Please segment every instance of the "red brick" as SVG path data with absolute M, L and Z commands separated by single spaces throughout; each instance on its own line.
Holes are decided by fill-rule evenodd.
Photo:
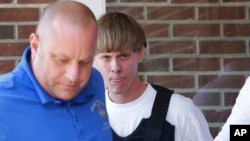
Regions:
M 164 86 L 168 88 L 194 88 L 194 77 L 189 75 L 149 75 L 148 77 L 148 81 L 151 83 L 158 84 Z
M 192 54 L 196 53 L 196 45 L 194 41 L 151 41 L 153 42 L 149 42 L 149 50 L 150 54 Z
M 237 89 L 241 88 L 245 81 L 245 76 L 243 75 L 227 75 L 219 74 L 218 76 L 214 75 L 200 75 L 198 78 L 198 84 L 200 89 L 212 89 L 223 88 L 221 89 L 230 88 L 230 89 L 237 88 Z
M 245 19 L 245 10 L 243 6 L 241 7 L 237 6 L 239 7 L 200 7 L 199 10 L 199 20 L 236 20 Z
M 220 36 L 220 28 L 219 24 L 177 24 L 173 25 L 173 36 L 176 37 L 216 37 Z
M 216 71 L 220 70 L 220 66 L 219 59 L 217 58 L 174 58 L 173 61 L 173 70 L 176 71 Z
M 191 99 L 193 98 L 195 94 L 193 93 L 181 92 L 180 94 Z
M 184 4 L 193 3 L 214 3 L 219 1 L 217 0 L 171 0 L 171 3 L 180 3 Z
M 242 23 L 242 25 L 239 21 L 239 23 L 233 24 L 225 24 L 224 27 L 224 35 L 228 37 L 249 37 L 250 35 L 250 24 L 247 23 L 245 24 Z
M 244 41 L 200 41 L 199 44 L 200 50 L 200 54 L 245 54 L 246 52 L 246 46 Z
M 28 43 L 0 43 L 0 56 L 21 56 L 25 48 Z
M 0 74 L 3 74 L 9 72 L 13 69 L 15 65 L 15 61 L 13 60 L 0 60 Z
M 15 33 L 14 26 L 10 25 L 0 25 L 0 39 L 14 39 L 15 38 L 14 35 Z
M 151 71 L 151 72 L 158 71 L 169 71 L 169 63 L 167 58 L 147 58 L 149 59 L 144 59 L 142 63 L 140 64 L 139 65 L 139 70 L 140 72 L 144 72 Z
M 231 110 L 202 110 L 202 111 L 208 122 L 225 122 L 230 114 L 231 112 Z
M 223 0 L 224 3 L 229 2 L 237 2 L 235 3 L 244 2 L 249 2 L 249 0 Z
M 249 57 L 247 58 L 228 58 L 224 59 L 224 70 L 227 71 L 250 71 L 250 59 Z
M 55 1 L 57 0 L 17 0 L 17 3 L 22 4 L 45 4 L 50 3 Z
M 198 106 L 219 106 L 220 104 L 220 93 L 216 92 L 205 92 L 199 91 L 194 95 L 193 100 L 193 102 Z
M 148 2 L 166 2 L 166 0 L 145 0 L 141 1 L 137 1 L 136 3 L 141 2 L 143 3 Z M 135 0 L 118 0 L 121 2 L 135 2 Z
M 239 93 L 237 92 L 228 92 L 224 94 L 225 99 L 223 100 L 225 101 L 224 105 L 227 106 L 233 106 L 235 103 L 237 97 Z
M 0 4 L 3 4 L 12 3 L 13 0 L 0 0 Z
M 132 16 L 134 18 L 138 20 L 144 19 L 144 11 L 143 7 L 134 6 L 132 7 L 133 6 L 128 7 L 124 6 L 116 6 L 114 7 L 109 7 L 105 8 L 108 9 L 105 11 L 110 12 L 118 12 L 118 11 L 122 13 L 125 13 Z
M 210 132 L 213 138 L 215 138 L 219 132 L 220 131 L 220 127 L 209 127 Z
M 194 19 L 194 8 L 192 7 L 171 7 L 163 6 L 159 7 L 159 6 L 157 7 L 148 7 L 148 19 L 151 20 L 179 20 Z
M 16 22 L 33 21 L 37 21 L 39 18 L 39 10 L 36 8 L 3 8 L 1 9 L 0 10 L 0 22 Z
M 169 25 L 167 24 L 143 24 L 141 25 L 147 36 L 148 37 L 168 37 L 169 35 Z
M 36 27 L 36 25 L 21 25 L 19 26 L 18 27 L 18 38 L 21 39 L 28 39 L 31 33 L 35 33 Z

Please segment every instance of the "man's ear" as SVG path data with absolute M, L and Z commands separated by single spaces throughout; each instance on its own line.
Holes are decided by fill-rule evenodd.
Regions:
M 143 44 L 140 52 L 139 51 L 139 55 L 140 59 L 139 57 L 139 62 L 140 64 L 143 60 L 145 54 L 146 48 Z
M 40 45 L 38 35 L 34 33 L 33 32 L 30 36 L 29 40 L 30 40 L 31 55 L 31 58 L 34 59 L 38 52 Z

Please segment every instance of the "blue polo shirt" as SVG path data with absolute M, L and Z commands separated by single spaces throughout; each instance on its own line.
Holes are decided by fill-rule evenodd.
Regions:
M 4 75 L 0 76 L 0 141 L 112 141 L 112 133 L 109 124 L 105 104 L 104 84 L 101 75 L 97 70 L 93 68 L 89 82 L 82 90 L 77 97 L 67 102 L 54 99 L 48 95 L 45 91 L 38 83 L 35 78 L 29 65 L 30 51 L 30 47 L 27 47 L 20 62 L 13 71 Z

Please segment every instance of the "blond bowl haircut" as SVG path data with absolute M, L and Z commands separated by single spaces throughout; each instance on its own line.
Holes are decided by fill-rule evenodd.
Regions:
M 110 12 L 112 13 L 107 13 L 102 16 L 97 22 L 99 30 L 98 35 L 97 49 L 97 53 L 110 52 L 116 51 L 123 52 L 129 50 L 134 51 L 132 52 L 141 51 L 142 47 L 146 47 L 146 36 L 143 30 L 133 17 L 130 16 L 123 13 L 115 12 Z

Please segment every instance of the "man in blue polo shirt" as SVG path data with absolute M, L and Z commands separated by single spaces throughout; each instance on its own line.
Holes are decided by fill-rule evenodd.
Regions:
M 0 141 L 111 141 L 112 137 L 105 106 L 104 86 L 102 78 L 98 71 L 92 67 L 93 58 L 95 54 L 95 49 L 98 31 L 95 17 L 89 8 L 82 4 L 74 1 L 62 0 L 53 3 L 48 6 L 41 17 L 37 27 L 36 32 L 30 35 L 30 45 L 25 50 L 20 62 L 13 71 L 0 77 Z

